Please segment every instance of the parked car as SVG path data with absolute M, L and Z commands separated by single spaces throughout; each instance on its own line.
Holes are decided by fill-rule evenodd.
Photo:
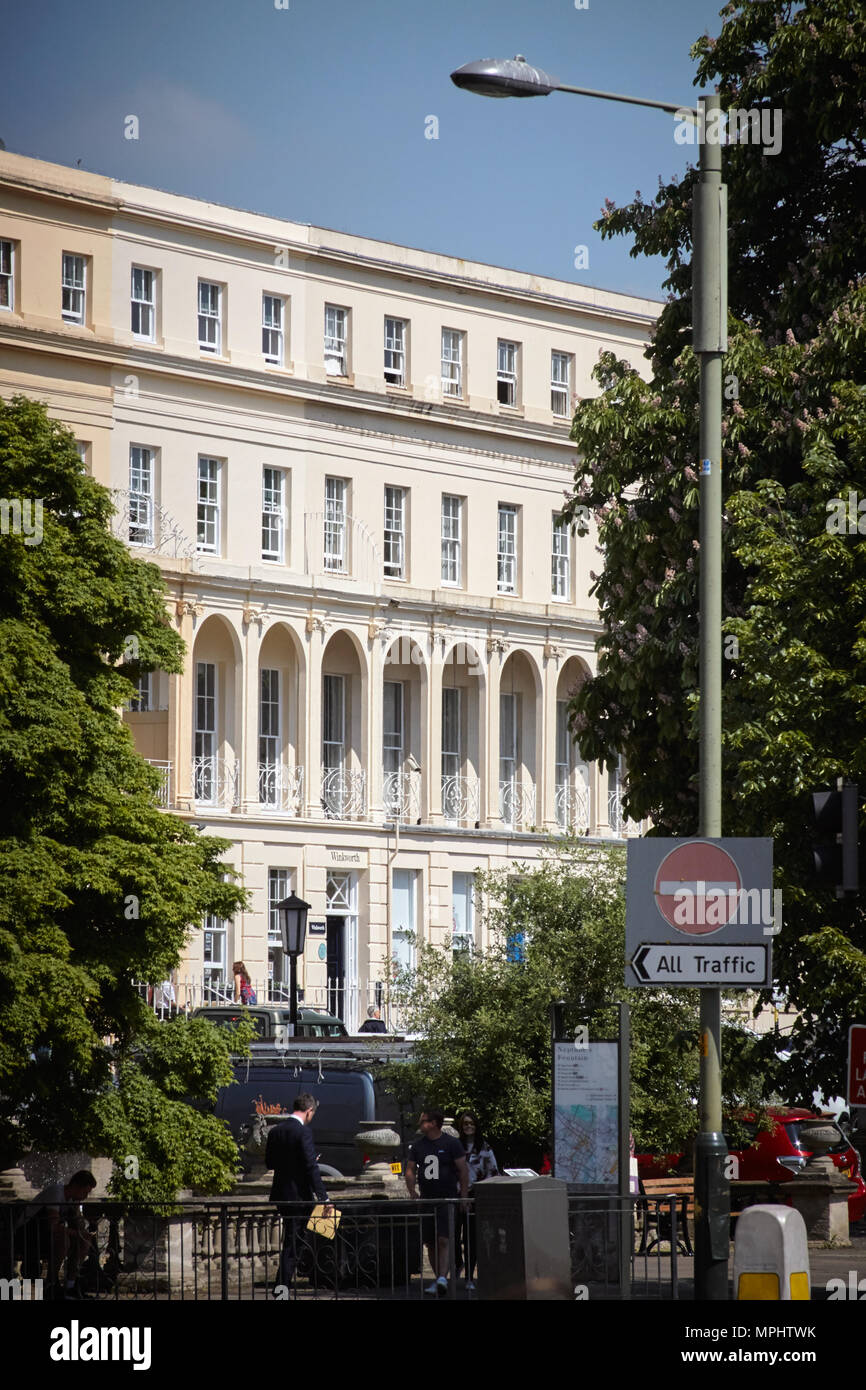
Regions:
M 243 1018 L 253 1019 L 257 1030 L 257 1042 L 274 1044 L 287 1043 L 289 1039 L 290 1008 L 280 1005 L 206 1005 L 193 1010 L 193 1016 L 206 1018 L 222 1027 L 233 1027 Z M 349 1036 L 342 1020 L 327 1012 L 306 1005 L 298 1007 L 298 1036 L 304 1038 L 340 1038 Z
M 771 1107 L 767 1112 L 774 1123 L 771 1130 L 760 1130 L 753 1114 L 737 1116 L 753 1142 L 736 1149 L 729 1138 L 729 1154 L 737 1160 L 736 1178 L 742 1181 L 787 1182 L 804 1168 L 812 1152 L 808 1145 L 809 1126 L 831 1127 L 837 1131 L 838 1141 L 828 1152 L 834 1164 L 853 1184 L 848 1200 L 850 1223 L 858 1222 L 866 1213 L 866 1186 L 861 1173 L 859 1155 L 839 1126 L 819 1113 L 805 1109 Z M 638 1177 L 661 1177 L 678 1172 L 691 1163 L 691 1155 L 671 1154 L 660 1156 L 638 1154 Z

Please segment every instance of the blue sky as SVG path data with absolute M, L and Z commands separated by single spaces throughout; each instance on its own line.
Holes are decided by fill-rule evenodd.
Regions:
M 592 227 L 606 195 L 620 205 L 684 169 L 692 151 L 674 143 L 674 119 L 664 113 L 560 94 L 527 101 L 489 101 L 458 91 L 449 80 L 451 70 L 475 58 L 522 54 L 566 83 L 694 105 L 692 42 L 704 32 L 719 33 L 721 0 L 590 0 L 585 10 L 568 0 L 292 0 L 281 10 L 273 0 L 149 0 L 143 5 L 97 0 L 0 2 L 3 33 L 14 36 L 15 63 L 6 66 L 0 100 L 0 134 L 8 150 L 182 193 L 314 224 L 619 291 L 662 298 L 663 261 L 630 258 L 628 240 L 603 243 Z M 124 139 L 126 116 L 139 118 L 139 140 Z M 575 246 L 588 246 L 589 268 L 575 269 Z M 424 138 L 430 115 L 438 119 L 438 140 Z

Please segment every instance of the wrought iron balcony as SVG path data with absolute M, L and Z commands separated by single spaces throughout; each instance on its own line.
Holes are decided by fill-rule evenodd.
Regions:
M 459 775 L 442 775 L 442 806 L 443 818 L 450 823 L 458 824 L 466 822 L 473 824 L 479 820 L 480 812 L 479 781 L 474 775 L 470 777 Z
M 293 816 L 302 815 L 302 802 L 304 775 L 304 767 L 290 766 L 280 763 L 258 763 L 258 800 L 261 808 L 275 812 Z
M 171 804 L 171 783 L 172 763 L 168 761 L 149 759 L 145 760 L 160 773 L 160 786 L 156 796 L 159 805 L 166 808 Z
M 383 788 L 383 802 L 386 819 L 401 821 L 406 824 L 416 823 L 421 817 L 420 777 L 418 773 L 406 772 L 385 773 Z
M 580 781 L 576 786 L 565 782 L 557 786 L 555 792 L 555 808 L 557 825 L 563 830 L 578 835 L 588 834 L 590 823 L 588 787 Z
M 347 821 L 362 820 L 366 818 L 366 772 L 362 770 L 351 770 L 340 767 L 336 768 L 328 768 L 322 767 L 321 801 L 324 812 L 330 818 Z
M 516 781 L 501 781 L 499 785 L 499 805 L 500 817 L 506 827 L 521 830 L 527 830 L 536 825 L 535 812 L 536 797 L 534 784 L 521 782 Z
M 239 804 L 240 796 L 240 763 L 236 760 L 213 756 L 192 759 L 192 774 L 193 799 L 197 804 L 222 809 L 231 809 Z
M 623 810 L 623 791 L 619 789 L 608 793 L 608 823 L 613 834 L 618 837 L 640 836 L 641 832 L 641 824 L 626 817 Z

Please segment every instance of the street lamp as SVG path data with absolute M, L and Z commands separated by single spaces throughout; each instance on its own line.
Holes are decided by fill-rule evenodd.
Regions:
M 297 1004 L 297 958 L 304 953 L 307 925 L 307 916 L 311 905 L 293 894 L 279 902 L 276 906 L 284 950 L 290 959 L 290 1024 L 292 1037 L 297 1036 L 298 1013 Z
M 487 97 L 544 96 L 556 91 L 655 108 L 697 120 L 699 135 L 699 178 L 694 190 L 692 308 L 693 348 L 700 365 L 699 446 L 700 450 L 699 589 L 700 615 L 700 765 L 699 836 L 718 839 L 722 832 L 721 737 L 722 610 L 721 520 L 722 512 L 721 463 L 722 358 L 727 348 L 727 219 L 726 188 L 721 179 L 720 98 L 714 94 L 700 98 L 703 110 L 563 84 L 518 56 L 510 60 L 485 59 L 467 64 L 450 74 L 455 86 Z M 726 1145 L 722 1131 L 721 1082 L 721 990 L 703 988 L 700 993 L 701 1045 L 700 1131 L 695 1150 L 696 1223 L 695 1262 L 696 1298 L 727 1300 L 730 1192 L 725 1177 Z

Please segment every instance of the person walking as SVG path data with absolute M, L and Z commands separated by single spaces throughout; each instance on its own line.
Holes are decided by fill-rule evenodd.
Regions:
M 499 1170 L 493 1151 L 485 1139 L 477 1116 L 472 1111 L 462 1110 L 456 1117 L 455 1122 L 469 1170 L 469 1193 L 472 1198 L 476 1184 L 490 1177 L 499 1176 Z M 474 1203 L 460 1211 L 457 1232 L 457 1245 L 458 1267 L 462 1259 L 467 1291 L 475 1291 L 474 1277 L 477 1258 L 475 1213 Z
M 266 1144 L 265 1167 L 274 1172 L 270 1196 L 283 1219 L 283 1239 L 279 1270 L 279 1284 L 291 1287 L 298 1261 L 298 1245 L 315 1200 L 324 1204 L 324 1217 L 333 1216 L 333 1208 L 322 1181 L 313 1140 L 311 1126 L 319 1104 L 310 1093 L 301 1093 L 294 1100 L 292 1113 L 285 1121 L 271 1128 Z
M 469 1191 L 469 1172 L 466 1158 L 461 1141 L 443 1132 L 444 1112 L 434 1107 L 426 1107 L 420 1117 L 419 1126 L 422 1136 L 410 1145 L 406 1168 L 405 1179 L 410 1198 L 437 1199 L 460 1197 L 466 1205 Z M 422 1233 L 435 1281 L 426 1287 L 425 1293 L 442 1296 L 448 1292 L 448 1271 L 450 1263 L 449 1207 L 447 1202 L 434 1200 L 431 1211 L 422 1217 Z

